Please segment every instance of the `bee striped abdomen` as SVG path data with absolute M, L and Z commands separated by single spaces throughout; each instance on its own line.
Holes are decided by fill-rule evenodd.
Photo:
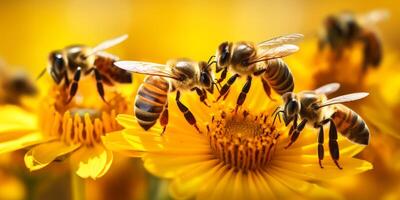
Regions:
M 132 74 L 120 68 L 116 67 L 113 63 L 117 61 L 117 60 L 111 57 L 102 56 L 98 56 L 95 61 L 94 64 L 97 68 L 102 74 L 104 78 L 106 83 L 110 85 L 113 85 L 112 81 L 114 81 L 120 83 L 132 83 Z
M 271 88 L 276 92 L 281 95 L 285 94 L 287 92 L 292 92 L 294 88 L 294 83 L 292 74 L 289 68 L 285 62 L 281 59 L 272 59 L 274 60 L 269 60 L 267 64 L 268 66 L 265 72 L 262 77 L 263 79 L 267 81 Z
M 147 130 L 151 128 L 157 121 L 167 102 L 167 97 L 169 89 L 169 82 L 165 79 L 161 77 L 155 76 L 147 76 L 144 81 L 139 88 L 137 96 L 136 95 L 134 110 L 136 118 L 140 126 Z
M 364 145 L 368 145 L 369 143 L 370 134 L 369 129 L 364 120 L 355 112 L 349 108 L 343 105 L 337 105 L 336 108 L 335 112 L 333 113 L 332 118 L 339 132 L 344 136 L 350 140 L 356 143 Z

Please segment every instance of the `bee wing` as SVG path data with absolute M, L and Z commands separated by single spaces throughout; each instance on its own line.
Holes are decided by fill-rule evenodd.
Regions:
M 299 41 L 304 37 L 302 34 L 294 33 L 296 34 L 291 34 L 283 36 L 276 37 L 269 40 L 267 40 L 258 44 L 258 47 L 261 48 L 269 48 L 285 44 L 291 44 Z
M 265 49 L 261 49 L 258 51 L 258 55 L 253 59 L 250 59 L 248 64 L 253 64 L 257 62 L 266 61 L 272 59 L 281 58 L 287 56 L 296 52 L 299 50 L 299 47 L 295 45 L 289 44 L 282 44 L 284 45 L 276 46 L 271 48 Z
M 342 103 L 349 102 L 361 99 L 369 95 L 370 94 L 365 92 L 361 92 L 359 93 L 353 93 L 336 97 L 328 100 L 326 101 L 321 105 L 318 108 L 331 105 L 336 104 Z
M 118 61 L 113 64 L 116 66 L 127 71 L 142 74 L 157 76 L 165 77 L 174 79 L 178 80 L 180 79 L 176 75 L 172 74 L 170 67 L 166 65 L 148 62 L 134 61 Z
M 330 94 L 336 91 L 340 88 L 340 84 L 338 83 L 330 83 L 325 85 L 324 85 L 314 90 L 316 92 L 314 93 L 321 94 L 326 94 L 324 95 Z
M 102 51 L 106 49 L 110 48 L 122 42 L 128 38 L 128 35 L 126 34 L 123 35 L 109 40 L 108 40 L 101 43 L 94 47 L 91 52 L 90 55 L 92 55 L 100 51 Z
M 366 25 L 374 25 L 389 18 L 390 14 L 389 11 L 385 10 L 374 10 L 362 15 L 357 16 L 357 19 L 361 24 Z

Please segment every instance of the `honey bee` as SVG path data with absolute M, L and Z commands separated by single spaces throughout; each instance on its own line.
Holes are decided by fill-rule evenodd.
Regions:
M 33 96 L 37 94 L 37 89 L 35 84 L 28 75 L 25 71 L 19 70 L 14 71 L 6 68 L 6 66 L 2 63 L 0 63 L 0 104 L 8 104 L 21 105 L 21 98 L 24 96 Z
M 72 45 L 60 50 L 56 50 L 50 53 L 49 60 L 50 65 L 47 69 L 53 79 L 57 84 L 61 84 L 64 79 L 63 85 L 69 89 L 69 97 L 66 103 L 69 103 L 75 95 L 77 91 L 80 78 L 82 73 L 87 76 L 92 74 L 93 71 L 97 84 L 97 91 L 104 102 L 106 102 L 105 97 L 103 83 L 110 85 L 114 85 L 114 82 L 123 83 L 131 83 L 132 79 L 131 74 L 126 71 L 114 66 L 113 63 L 120 58 L 102 51 L 121 43 L 128 38 L 127 34 L 119 37 L 105 41 L 93 48 L 83 45 Z M 40 77 L 45 73 L 46 69 L 38 76 Z
M 225 42 L 219 45 L 219 47 L 216 53 L 216 73 L 222 71 L 221 75 L 217 82 L 220 83 L 226 78 L 228 68 L 235 74 L 227 80 L 225 85 L 221 87 L 220 96 L 216 99 L 218 100 L 222 97 L 226 98 L 230 87 L 239 76 L 247 76 L 247 80 L 237 100 L 237 106 L 242 105 L 251 86 L 252 76 L 260 76 L 266 93 L 271 99 L 271 88 L 276 92 L 281 95 L 287 92 L 293 91 L 294 85 L 292 74 L 288 66 L 281 58 L 282 58 L 298 51 L 299 48 L 295 45 L 291 44 L 303 38 L 303 35 L 299 34 L 291 34 L 285 36 L 277 37 L 260 43 L 256 45 L 250 42 L 238 42 L 234 43 L 230 42 Z
M 350 12 L 344 12 L 337 15 L 333 15 L 326 18 L 319 42 L 319 47 L 322 51 L 327 45 L 331 48 L 337 57 L 340 58 L 344 49 L 352 47 L 353 43 L 360 42 L 363 44 L 363 55 L 362 72 L 364 73 L 370 65 L 372 67 L 377 67 L 380 63 L 382 59 L 382 43 L 377 33 L 371 26 L 388 18 L 388 12 L 384 10 L 375 10 L 363 15 L 357 16 Z
M 304 128 L 306 124 L 311 124 L 315 128 L 319 128 L 318 141 L 318 155 L 320 168 L 323 168 L 321 161 L 323 160 L 324 154 L 324 149 L 323 145 L 324 141 L 324 135 L 323 126 L 328 123 L 330 123 L 329 135 L 329 148 L 331 156 L 334 162 L 339 169 L 342 169 L 338 162 L 339 158 L 339 149 L 337 141 L 337 130 L 344 136 L 352 142 L 362 145 L 369 145 L 370 133 L 368 127 L 363 119 L 355 112 L 341 103 L 353 101 L 364 98 L 370 94 L 366 93 L 353 93 L 336 97 L 331 99 L 327 99 L 327 95 L 338 90 L 341 84 L 336 83 L 330 83 L 312 91 L 303 91 L 296 94 L 292 92 L 288 92 L 282 96 L 284 103 L 284 109 L 281 111 L 279 107 L 275 115 L 275 118 L 281 114 L 286 125 L 293 122 L 289 132 L 290 137 L 290 141 L 286 148 L 292 145 L 297 139 L 300 133 Z M 297 124 L 299 117 L 302 121 L 298 124 Z
M 202 62 L 195 62 L 188 59 L 169 60 L 166 64 L 160 64 L 147 62 L 133 61 L 119 61 L 114 64 L 122 69 L 132 72 L 142 74 L 147 74 L 146 78 L 139 88 L 137 94 L 135 101 L 134 113 L 140 126 L 146 130 L 150 129 L 156 122 L 159 119 L 164 132 L 168 123 L 168 104 L 167 97 L 170 92 L 176 91 L 176 102 L 180 110 L 189 124 L 193 126 L 200 132 L 193 114 L 180 100 L 181 91 L 196 91 L 200 98 L 200 101 L 208 106 L 205 100 L 207 99 L 207 92 L 213 93 L 214 83 L 210 67 L 210 63 Z

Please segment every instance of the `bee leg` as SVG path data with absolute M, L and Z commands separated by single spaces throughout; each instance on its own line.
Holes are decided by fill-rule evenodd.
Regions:
M 72 84 L 70 85 L 69 92 L 69 100 L 68 98 L 67 103 L 70 103 L 72 99 L 76 94 L 78 87 L 78 83 L 80 79 L 81 73 L 81 67 L 78 67 L 74 74 L 74 76 Z
M 322 161 L 324 157 L 324 149 L 323 145 L 324 141 L 324 134 L 323 125 L 321 124 L 322 125 L 318 125 L 315 127 L 319 127 L 318 142 L 318 154 L 319 164 L 321 168 L 325 168 L 322 165 Z
M 163 135 L 166 129 L 168 122 L 169 115 L 168 114 L 168 102 L 167 102 L 162 113 L 161 112 L 160 123 L 162 127 L 163 125 L 163 130 L 161 134 L 162 135 Z
M 100 73 L 97 68 L 94 68 L 95 77 L 97 84 L 96 83 L 97 87 L 97 91 L 100 96 L 104 102 L 108 104 L 108 103 L 105 99 L 104 95 L 105 95 L 102 79 L 102 77 Z
M 235 113 L 237 111 L 238 107 L 242 105 L 244 102 L 251 86 L 252 78 L 253 77 L 249 76 L 248 75 L 247 80 L 237 100 L 237 104 L 235 109 Z
M 196 87 L 197 88 L 194 88 L 196 92 L 199 96 L 200 97 L 200 101 L 206 105 L 208 107 L 210 107 L 205 100 L 207 98 L 205 90 L 202 90 Z
M 223 95 L 224 97 L 225 93 L 226 95 L 230 87 L 235 81 L 239 76 L 240 75 L 236 74 L 231 77 L 230 78 L 223 86 L 221 89 L 220 95 L 217 99 L 217 102 Z
M 66 87 L 68 87 L 70 84 L 70 80 L 69 80 L 67 71 L 65 71 L 64 76 L 64 78 L 65 82 L 64 82 Z
M 220 77 L 217 81 L 218 85 L 219 84 L 226 78 L 227 74 L 227 72 L 228 68 L 227 67 L 225 68 L 224 69 L 222 72 Z
M 180 101 L 180 91 L 177 91 L 176 98 L 176 102 L 180 111 L 183 113 L 186 120 L 190 125 L 194 126 L 199 133 L 202 133 L 197 125 L 196 120 L 194 116 L 190 110 L 182 103 Z
M 293 124 L 290 129 L 289 132 L 289 136 L 291 136 L 294 130 L 297 128 L 298 124 L 298 115 L 295 115 L 294 119 L 293 120 Z
M 339 169 L 342 169 L 338 162 L 339 158 L 339 147 L 337 141 L 337 130 L 336 126 L 331 118 L 330 120 L 329 118 L 330 123 L 329 136 L 329 148 L 331 156 L 334 162 Z
M 270 100 L 275 101 L 277 100 L 275 99 L 273 99 L 271 95 L 271 88 L 268 83 L 265 79 L 261 78 L 264 90 L 269 98 Z
M 292 135 L 291 136 L 289 144 L 284 148 L 286 149 L 292 145 L 298 138 L 298 137 L 300 134 L 300 133 L 304 128 L 307 122 L 307 121 L 305 118 L 294 130 Z

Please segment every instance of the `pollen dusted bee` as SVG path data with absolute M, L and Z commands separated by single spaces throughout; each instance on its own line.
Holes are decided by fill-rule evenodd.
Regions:
M 320 50 L 324 49 L 328 45 L 339 59 L 342 55 L 342 51 L 350 47 L 355 43 L 360 41 L 363 45 L 363 61 L 362 66 L 363 74 L 369 66 L 373 67 L 377 67 L 380 63 L 382 59 L 382 47 L 381 40 L 371 26 L 389 17 L 388 16 L 388 12 L 383 10 L 375 10 L 363 15 L 357 16 L 350 12 L 344 12 L 337 15 L 333 15 L 326 18 L 323 29 L 321 33 L 319 44 Z
M 21 98 L 24 96 L 32 96 L 37 94 L 37 89 L 35 83 L 30 78 L 27 73 L 21 70 L 14 71 L 6 68 L 6 66 L 2 63 L 0 63 L 0 104 L 8 104 L 21 105 Z
M 77 91 L 80 78 L 82 73 L 87 76 L 92 74 L 93 71 L 97 84 L 97 90 L 100 96 L 105 102 L 103 83 L 110 85 L 114 85 L 114 82 L 125 83 L 131 83 L 132 79 L 131 74 L 113 65 L 115 61 L 120 60 L 115 56 L 102 51 L 120 43 L 127 39 L 128 35 L 124 35 L 101 43 L 93 48 L 82 45 L 74 45 L 66 47 L 63 49 L 51 52 L 49 58 L 50 65 L 48 68 L 50 75 L 57 84 L 61 84 L 63 79 L 64 86 L 69 89 L 69 97 L 66 103 L 69 103 L 75 95 Z M 45 70 L 39 75 L 39 77 L 44 74 Z M 72 83 L 71 84 L 71 76 L 72 77 Z
M 228 67 L 234 74 L 221 89 L 220 95 L 217 100 L 224 96 L 224 99 L 229 92 L 230 86 L 234 83 L 237 78 L 241 76 L 247 76 L 247 80 L 237 101 L 237 106 L 242 105 L 251 86 L 252 76 L 260 76 L 266 93 L 271 99 L 271 88 L 276 92 L 281 95 L 287 92 L 293 91 L 294 85 L 292 73 L 286 63 L 280 58 L 282 58 L 296 52 L 299 48 L 295 45 L 291 44 L 303 38 L 303 35 L 299 34 L 292 34 L 275 38 L 262 42 L 256 45 L 250 42 L 239 42 L 233 43 L 229 42 L 225 42 L 220 45 L 216 53 L 216 72 L 218 73 L 222 70 L 221 76 L 217 83 L 221 82 L 226 78 Z
M 200 132 L 195 118 L 191 112 L 180 100 L 181 91 L 188 91 L 186 90 L 196 91 L 199 96 L 201 101 L 208 106 L 205 100 L 207 97 L 207 91 L 213 93 L 214 84 L 213 77 L 211 73 L 210 64 L 203 62 L 196 62 L 186 59 L 178 59 L 176 60 L 171 60 L 166 64 L 159 64 L 147 62 L 131 61 L 119 61 L 115 63 L 115 65 L 125 70 L 136 73 L 149 75 L 145 79 L 139 88 L 135 101 L 135 105 L 134 109 L 135 115 L 140 126 L 146 130 L 150 129 L 156 122 L 159 119 L 164 132 L 168 123 L 168 93 L 176 91 L 176 102 L 180 110 L 184 115 L 185 119 Z
M 290 143 L 285 147 L 287 148 L 293 144 L 297 139 L 307 123 L 312 125 L 316 128 L 319 128 L 318 141 L 318 155 L 320 167 L 323 168 L 321 161 L 323 160 L 324 154 L 324 149 L 323 145 L 324 141 L 323 125 L 330 123 L 329 136 L 329 148 L 332 159 L 339 169 L 342 169 L 338 162 L 339 158 L 339 149 L 337 141 L 337 130 L 344 136 L 352 142 L 362 145 L 369 145 L 370 133 L 368 127 L 362 118 L 355 112 L 341 103 L 353 101 L 366 97 L 369 93 L 354 93 L 336 97 L 331 99 L 327 99 L 327 95 L 338 90 L 340 86 L 338 83 L 331 83 L 312 91 L 303 91 L 296 94 L 291 92 L 286 93 L 282 96 L 284 103 L 284 109 L 277 112 L 275 117 L 282 113 L 283 119 L 286 125 L 293 122 L 289 132 L 290 138 Z M 299 118 L 302 120 L 298 125 L 297 122 Z

